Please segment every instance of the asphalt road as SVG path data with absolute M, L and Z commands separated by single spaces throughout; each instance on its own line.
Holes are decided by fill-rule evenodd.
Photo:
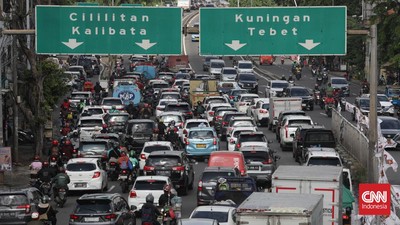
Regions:
M 196 206 L 196 184 L 197 186 L 199 176 L 207 164 L 203 162 L 198 162 L 194 165 L 196 181 L 195 182 L 195 187 L 187 196 L 183 196 L 183 210 L 182 214 L 184 218 L 187 218 Z M 203 58 L 198 55 L 198 42 L 191 42 L 190 33 L 185 39 L 184 50 L 188 56 L 189 54 L 191 67 L 199 74 L 203 73 L 202 68 Z M 281 157 L 277 165 L 293 165 L 297 164 L 292 157 L 291 152 L 282 152 L 275 138 L 275 134 L 270 131 L 265 127 L 261 127 L 260 130 L 263 131 L 269 140 L 273 141 L 270 145 L 271 149 L 276 150 L 276 154 Z M 69 216 L 72 212 L 76 199 L 85 193 L 82 192 L 78 193 L 73 193 L 73 196 L 70 196 L 64 208 L 59 209 L 58 218 L 59 224 L 62 225 L 68 224 Z M 307 111 L 307 115 L 312 117 L 313 121 L 324 126 L 329 129 L 331 128 L 331 120 L 319 107 L 315 107 L 313 111 Z M 269 72 L 280 76 L 284 73 L 287 77 L 290 73 L 291 61 L 287 59 L 283 65 L 275 63 L 270 66 L 260 66 L 260 68 Z M 300 81 L 295 81 L 296 85 L 305 86 L 309 88 L 313 88 L 315 83 L 315 78 L 312 77 L 309 69 L 305 68 Z M 347 98 L 347 102 L 354 103 L 355 98 L 360 89 L 359 84 L 351 83 L 350 88 L 351 92 L 351 96 Z M 259 92 L 260 96 L 264 96 L 264 90 L 267 84 L 268 78 L 262 75 L 259 75 Z M 122 193 L 118 182 L 111 182 L 110 180 L 108 192 L 113 192 Z M 400 184 L 400 180 L 397 175 L 399 175 L 389 170 L 388 175 L 389 179 L 392 184 Z M 400 152 L 392 152 L 393 156 L 400 163 Z M 227 149 L 226 142 L 222 142 L 219 148 L 223 150 Z M 232 61 L 227 58 L 224 58 L 228 66 L 232 66 Z M 343 115 L 348 119 L 350 119 L 350 113 L 344 111 Z M 192 24 L 198 21 L 198 16 L 189 23 Z M 123 194 L 124 197 L 128 198 L 130 194 Z M 126 63 L 129 60 L 125 60 Z

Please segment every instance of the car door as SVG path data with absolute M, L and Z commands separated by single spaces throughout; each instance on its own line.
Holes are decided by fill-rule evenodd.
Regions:
M 185 172 L 188 177 L 187 176 L 188 181 L 188 185 L 192 183 L 193 183 L 194 178 L 193 167 L 193 166 L 188 159 L 185 153 L 182 153 L 182 162 L 184 166 L 185 164 Z

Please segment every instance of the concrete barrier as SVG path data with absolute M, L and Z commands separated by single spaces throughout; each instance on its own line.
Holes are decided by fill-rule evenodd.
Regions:
M 364 166 L 368 165 L 368 148 L 369 142 L 367 137 L 355 126 L 348 121 L 334 109 L 332 112 L 332 130 L 337 140 L 338 144 L 342 145 L 346 150 L 349 154 L 359 161 Z

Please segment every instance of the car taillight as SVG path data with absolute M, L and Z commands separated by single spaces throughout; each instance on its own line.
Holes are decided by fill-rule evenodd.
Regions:
M 148 171 L 153 171 L 155 168 L 151 166 L 144 166 L 143 170 Z
M 262 162 L 262 164 L 271 164 L 272 163 L 272 159 L 269 158 L 268 160 Z
M 345 214 L 343 216 L 342 214 L 342 219 L 347 220 L 349 219 L 349 216 Z
M 117 164 L 114 162 L 110 162 L 110 166 L 115 166 Z
M 215 137 L 213 140 L 213 145 L 216 145 L 217 143 L 217 139 Z
M 260 109 L 259 112 L 260 113 L 268 113 L 268 111 L 264 109 Z
M 172 170 L 175 172 L 182 172 L 186 169 L 185 168 L 184 166 L 174 166 L 176 167 L 172 167 Z
M 237 143 L 236 146 L 238 149 L 242 146 L 241 145 L 240 143 Z
M 131 198 L 136 198 L 137 196 L 136 192 L 132 190 L 131 189 L 129 196 Z
M 223 127 L 224 126 L 228 125 L 228 122 L 224 121 L 225 122 L 222 122 Z
M 230 99 L 234 99 L 234 96 L 229 96 Z
M 102 173 L 98 172 L 94 172 L 93 176 L 92 177 L 92 178 L 96 178 L 100 177 L 100 174 Z
M 246 175 L 246 171 L 244 170 L 240 170 L 240 172 L 241 176 L 245 176 Z
M 232 138 L 228 141 L 232 144 L 235 143 L 235 142 L 233 138 Z
M 190 143 L 188 138 L 184 138 L 185 144 L 187 145 L 191 144 Z
M 183 132 L 183 134 L 187 135 L 187 133 L 188 133 L 186 129 L 184 129 Z
M 77 220 L 80 218 L 76 215 L 72 214 L 70 216 L 70 220 L 73 221 Z
M 72 153 L 76 154 L 74 153 L 77 153 L 77 151 L 78 150 L 74 149 L 73 148 Z
M 160 107 L 155 108 L 158 110 L 162 110 L 162 108 Z
M 197 189 L 198 191 L 202 191 L 203 187 L 203 182 L 200 180 L 198 183 L 198 188 Z
M 188 112 L 185 113 L 189 115 L 193 114 L 193 112 L 191 111 Z
M 21 205 L 17 206 L 17 209 L 25 209 L 25 213 L 29 213 L 30 211 L 30 207 L 32 207 L 28 204 L 24 205 Z
M 124 174 L 127 174 L 127 170 L 122 170 L 123 175 Z
M 55 162 L 53 161 L 56 161 L 56 159 L 57 158 L 53 157 L 52 156 L 51 161 Z
M 140 158 L 145 160 L 146 159 L 146 155 L 145 154 L 141 154 L 140 157 Z
M 108 220 L 111 220 L 116 219 L 117 216 L 114 214 L 107 214 L 109 215 L 105 215 L 104 218 Z
M 215 119 L 217 120 L 221 120 L 222 118 L 222 116 L 216 116 Z
M 288 137 L 288 126 L 285 126 L 285 135 L 287 139 Z
M 211 110 L 209 113 L 210 116 L 213 116 L 214 114 L 213 110 L 212 112 Z

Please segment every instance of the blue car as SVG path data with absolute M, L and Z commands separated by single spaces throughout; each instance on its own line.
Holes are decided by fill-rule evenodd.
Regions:
M 185 148 L 188 157 L 207 157 L 214 151 L 218 151 L 219 147 L 219 140 L 216 132 L 214 128 L 212 127 L 205 127 L 199 126 L 201 127 L 195 127 L 190 129 L 185 140 L 186 147 Z

